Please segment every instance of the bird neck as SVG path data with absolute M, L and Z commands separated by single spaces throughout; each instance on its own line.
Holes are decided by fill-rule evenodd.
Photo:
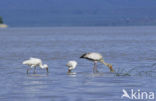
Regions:
M 103 61 L 102 62 L 103 64 L 108 67 L 109 65 L 109 64 Z
M 44 67 L 41 62 L 39 66 L 41 66 L 39 67 L 43 69 Z
M 111 64 L 104 62 L 104 60 L 99 61 L 109 68 L 111 72 L 115 72 L 114 71 Z

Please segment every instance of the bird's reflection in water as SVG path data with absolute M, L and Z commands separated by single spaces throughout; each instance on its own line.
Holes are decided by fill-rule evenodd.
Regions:
M 32 95 L 29 96 L 35 96 L 36 94 L 36 92 L 43 92 L 43 89 L 47 89 L 49 85 L 49 82 L 48 84 L 49 80 L 48 82 L 46 80 L 48 76 L 49 75 L 43 74 L 29 74 L 28 73 L 27 78 L 23 83 L 22 86 L 23 84 L 23 88 L 24 92 L 28 92 L 27 93 Z
M 75 72 L 67 72 L 67 76 L 68 75 L 72 77 L 76 77 L 77 73 Z
M 68 75 L 72 77 L 80 76 L 87 77 L 112 77 L 116 76 L 116 73 L 108 72 L 99 72 L 95 73 L 85 72 L 67 72 L 67 76 Z
M 115 73 L 111 72 L 98 72 L 94 73 L 88 72 L 78 72 L 77 74 L 87 77 L 112 77 L 116 76 Z
M 48 75 L 48 73 L 44 74 L 27 74 L 28 77 L 47 77 Z

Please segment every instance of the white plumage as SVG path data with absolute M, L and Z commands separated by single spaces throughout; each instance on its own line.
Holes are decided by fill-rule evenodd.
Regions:
M 101 62 L 102 63 L 108 67 L 109 67 L 110 71 L 113 72 L 114 72 L 114 71 L 111 64 L 109 64 L 105 62 L 104 61 L 103 57 L 100 53 L 92 52 L 91 53 L 87 53 L 83 54 L 80 58 L 82 58 L 90 60 L 94 62 L 93 72 L 97 72 L 96 62 L 97 64 L 97 62 Z
M 84 55 L 84 58 L 87 58 L 94 61 L 98 61 L 104 58 L 103 57 L 100 53 L 91 52 L 93 53 L 88 53 Z
M 48 65 L 46 64 L 42 65 L 42 60 L 37 58 L 32 58 L 32 57 L 28 60 L 23 61 L 23 64 L 26 65 L 31 66 L 29 67 L 34 68 L 34 74 L 37 66 L 38 66 L 42 69 L 46 69 L 48 73 Z M 29 69 L 28 67 L 27 72 L 28 74 Z
M 67 64 L 66 64 L 68 67 L 68 72 L 71 72 L 71 70 L 75 69 L 77 65 L 77 62 L 73 60 L 70 61 L 69 60 Z

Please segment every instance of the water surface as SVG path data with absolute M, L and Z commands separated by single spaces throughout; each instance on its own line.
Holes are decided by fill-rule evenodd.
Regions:
M 71 101 L 119 101 L 123 100 L 124 101 L 129 99 L 121 99 L 122 89 L 126 89 L 128 91 L 131 89 L 145 91 L 150 91 L 155 92 L 156 84 L 156 65 L 152 65 L 156 63 L 156 27 L 146 26 L 148 27 L 57 27 L 35 28 L 14 28 L 0 29 L 0 79 L 1 83 L 0 84 L 0 100 L 3 101 Z M 88 52 L 100 52 L 104 57 L 105 61 L 112 64 L 116 72 L 117 73 L 110 73 L 108 68 L 103 65 L 99 63 L 98 66 L 100 73 L 94 74 L 92 72 L 93 63 L 89 61 L 79 58 L 82 54 Z M 50 73 L 46 74 L 46 70 L 40 70 L 38 67 L 37 74 L 33 74 L 33 69 L 27 76 L 26 72 L 27 66 L 22 65 L 22 62 L 30 57 L 34 57 L 41 58 L 43 62 L 49 65 L 49 72 Z M 65 66 L 68 60 L 76 60 L 78 63 L 77 69 L 73 71 L 77 73 L 74 75 L 67 75 L 67 67 Z

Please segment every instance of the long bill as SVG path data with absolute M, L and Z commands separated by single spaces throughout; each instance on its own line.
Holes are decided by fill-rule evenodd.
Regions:
M 104 60 L 99 61 L 102 63 L 110 69 L 110 72 L 114 72 L 114 70 L 111 64 L 104 62 Z

